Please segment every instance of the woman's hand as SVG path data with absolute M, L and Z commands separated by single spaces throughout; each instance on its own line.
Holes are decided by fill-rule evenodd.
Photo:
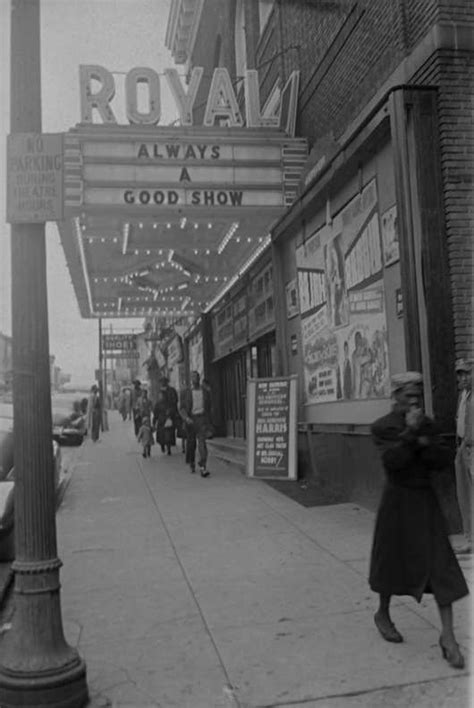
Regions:
M 405 420 L 407 427 L 411 429 L 418 429 L 423 419 L 423 412 L 421 408 L 412 408 L 406 413 Z

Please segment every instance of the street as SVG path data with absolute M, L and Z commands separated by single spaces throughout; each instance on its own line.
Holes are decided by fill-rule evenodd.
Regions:
M 64 566 L 61 572 L 63 620 L 67 640 L 79 650 L 87 665 L 91 706 L 210 708 L 262 708 L 292 706 L 327 708 L 402 706 L 458 708 L 469 705 L 469 671 L 455 671 L 442 658 L 438 648 L 439 622 L 433 599 L 427 595 L 419 606 L 411 598 L 396 598 L 392 614 L 406 641 L 399 645 L 384 643 L 372 622 L 377 600 L 367 586 L 367 572 L 374 514 L 352 503 L 306 509 L 261 481 L 247 479 L 231 467 L 210 459 L 210 479 L 190 475 L 176 447 L 171 457 L 163 456 L 155 444 L 150 460 L 143 459 L 130 424 L 114 412 L 109 414 L 110 429 L 98 443 L 85 442 L 57 517 L 59 554 Z M 455 605 L 455 630 L 466 656 L 471 642 L 469 597 Z M 472 587 L 471 555 L 460 561 Z

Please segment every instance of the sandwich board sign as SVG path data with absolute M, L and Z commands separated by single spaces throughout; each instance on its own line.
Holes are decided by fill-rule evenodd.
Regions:
M 296 446 L 297 424 L 296 418 L 297 408 L 297 376 L 280 377 L 252 379 L 248 380 L 247 405 L 247 437 L 248 441 L 247 454 L 247 475 L 256 478 L 297 480 L 297 450 Z

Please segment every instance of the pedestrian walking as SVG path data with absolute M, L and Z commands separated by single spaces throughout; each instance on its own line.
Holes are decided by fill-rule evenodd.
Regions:
M 139 414 L 142 421 L 146 416 L 150 421 L 152 414 L 153 410 L 153 406 L 151 401 L 148 396 L 148 392 L 146 389 L 142 389 L 142 393 L 139 402 Z
M 99 392 L 97 385 L 94 384 L 91 388 L 90 394 L 88 399 L 87 408 L 86 427 L 91 440 L 95 442 L 99 439 L 101 420 L 101 404 Z
M 118 399 L 118 409 L 121 416 L 124 421 L 129 418 L 130 408 L 130 390 L 125 387 L 121 389 Z
M 160 386 L 157 396 L 157 401 L 154 407 L 153 412 L 154 425 L 156 432 L 156 439 L 163 453 L 166 451 L 168 455 L 171 455 L 171 447 L 176 445 L 176 431 L 177 419 L 180 417 L 178 413 L 178 396 L 176 390 L 169 385 L 169 380 L 165 377 L 161 377 Z
M 467 585 L 449 541 L 446 525 L 433 487 L 433 476 L 452 462 L 452 454 L 439 435 L 434 421 L 425 415 L 422 408 L 422 376 L 417 372 L 407 372 L 392 377 L 393 408 L 389 414 L 375 421 L 371 429 L 376 446 L 380 452 L 386 475 L 386 482 L 377 515 L 370 562 L 369 583 L 372 590 L 379 594 L 379 607 L 374 617 L 377 628 L 384 639 L 390 642 L 402 642 L 403 638 L 391 620 L 390 603 L 392 595 L 409 595 L 420 601 L 424 593 L 432 593 L 438 606 L 442 627 L 439 642 L 443 657 L 453 668 L 463 668 L 465 661 L 454 636 L 452 603 L 468 594 Z
M 180 414 L 185 424 L 186 443 L 185 448 L 185 460 L 190 466 L 192 474 L 196 471 L 195 463 L 196 447 L 198 448 L 198 466 L 202 477 L 208 477 L 210 473 L 207 469 L 207 463 L 208 453 L 206 441 L 210 430 L 211 406 L 211 390 L 208 385 L 202 386 L 200 382 L 200 374 L 196 371 L 192 371 L 191 388 L 184 389 L 181 394 L 180 405 Z
M 141 405 L 141 398 L 142 394 L 141 383 L 138 379 L 133 382 L 132 398 L 131 402 L 132 406 L 132 412 L 134 427 L 135 436 L 137 436 L 142 422 Z
M 456 420 L 456 454 L 455 461 L 456 483 L 456 492 L 462 521 L 463 533 L 465 541 L 460 547 L 456 548 L 456 553 L 468 553 L 472 552 L 473 490 L 472 479 L 474 471 L 474 460 L 472 454 L 472 447 L 474 443 L 474 416 L 472 392 L 472 375 L 473 359 L 459 359 L 456 364 L 456 369 L 459 391 Z
M 144 416 L 142 419 L 142 423 L 139 430 L 137 438 L 139 443 L 141 443 L 143 449 L 142 456 L 146 458 L 151 456 L 151 447 L 154 443 L 152 430 L 149 416 Z

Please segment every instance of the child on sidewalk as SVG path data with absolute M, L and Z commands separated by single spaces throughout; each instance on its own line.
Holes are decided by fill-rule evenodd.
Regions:
M 151 447 L 153 444 L 153 435 L 150 423 L 150 417 L 144 417 L 140 428 L 138 434 L 138 442 L 142 444 L 143 448 L 143 452 L 142 454 L 144 458 L 151 456 Z

